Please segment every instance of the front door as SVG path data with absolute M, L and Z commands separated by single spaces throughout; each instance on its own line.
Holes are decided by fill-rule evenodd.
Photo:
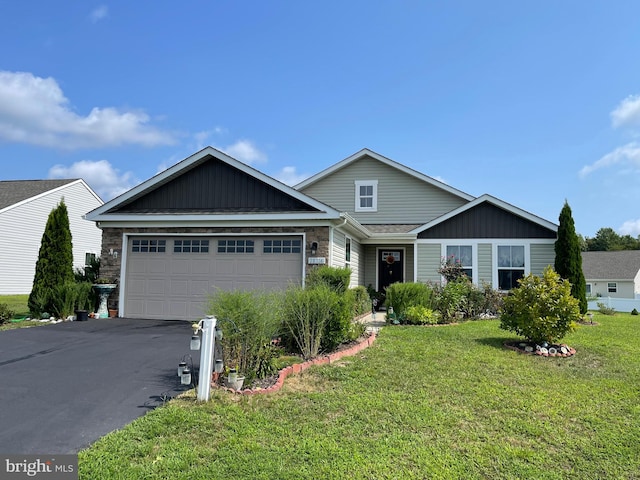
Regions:
M 378 291 L 383 291 L 389 285 L 396 282 L 401 282 L 404 280 L 402 250 L 378 250 L 379 256 Z

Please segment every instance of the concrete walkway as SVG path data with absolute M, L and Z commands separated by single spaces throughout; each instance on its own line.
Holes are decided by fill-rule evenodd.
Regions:
M 382 327 L 386 325 L 385 317 L 387 312 L 381 311 L 379 312 L 372 312 L 360 318 L 359 321 L 367 325 L 366 331 L 369 333 L 373 333 L 377 334 Z

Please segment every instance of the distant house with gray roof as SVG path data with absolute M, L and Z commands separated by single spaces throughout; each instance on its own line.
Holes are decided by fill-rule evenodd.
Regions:
M 94 222 L 89 222 L 83 218 L 87 212 L 102 205 L 104 201 L 81 179 L 58 179 L 54 180 L 22 180 L 0 181 L 0 294 L 23 294 L 30 293 L 42 237 L 49 214 L 63 198 L 68 210 L 73 247 L 74 268 L 83 268 L 91 255 L 100 256 L 101 243 L 101 232 Z
M 596 251 L 582 252 L 582 267 L 587 286 L 587 295 L 617 298 L 640 298 L 640 250 L 625 250 L 623 251 Z

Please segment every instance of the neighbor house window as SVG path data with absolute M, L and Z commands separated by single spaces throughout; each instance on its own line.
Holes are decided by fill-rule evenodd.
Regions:
M 301 240 L 295 240 L 291 239 L 289 240 L 264 240 L 263 245 L 263 253 L 271 253 L 275 254 L 284 253 L 282 254 L 291 253 L 301 253 Z
M 498 264 L 498 288 L 501 290 L 509 290 L 518 286 L 517 281 L 524 277 L 525 269 L 525 251 L 524 246 L 497 246 Z
M 372 211 L 373 212 L 377 211 L 377 192 L 378 180 L 367 180 L 365 181 L 355 181 L 355 211 L 360 212 Z
M 450 245 L 446 247 L 446 260 L 455 262 L 460 264 L 465 275 L 471 280 L 473 277 L 473 270 L 472 245 Z
M 92 263 L 95 262 L 96 258 L 96 254 L 95 253 L 87 252 L 85 254 L 85 267 L 91 266 Z
M 254 240 L 218 240 L 218 253 L 254 253 Z
M 590 283 L 586 283 L 586 293 L 589 297 L 592 293 L 592 285 Z
M 174 253 L 209 253 L 209 240 L 174 240 Z
M 166 240 L 137 239 L 133 239 L 132 242 L 132 252 L 143 253 L 164 253 L 166 250 Z
M 608 292 L 609 293 L 617 293 L 617 283 L 615 282 L 608 282 L 608 288 L 607 286 Z

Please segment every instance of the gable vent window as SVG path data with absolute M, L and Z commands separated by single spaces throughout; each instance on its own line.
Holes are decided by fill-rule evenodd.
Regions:
M 373 212 L 377 211 L 377 194 L 378 180 L 364 180 L 355 182 L 355 212 Z
M 166 240 L 136 239 L 132 240 L 132 252 L 137 253 L 166 253 Z
M 254 253 L 254 240 L 218 240 L 218 253 L 243 253 L 245 254 Z
M 174 253 L 209 253 L 209 240 L 174 240 Z
M 268 254 L 278 254 L 301 253 L 301 240 L 264 240 L 263 245 L 263 253 Z

